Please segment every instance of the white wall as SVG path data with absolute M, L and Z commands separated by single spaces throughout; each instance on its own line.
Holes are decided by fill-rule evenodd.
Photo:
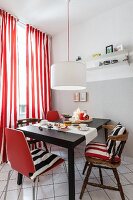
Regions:
M 71 114 L 78 106 L 82 109 L 86 109 L 92 117 L 102 117 L 109 118 L 116 122 L 120 121 L 126 126 L 129 131 L 130 135 L 126 149 L 126 154 L 133 157 L 132 145 L 133 143 L 133 122 L 132 124 L 133 116 L 133 65 L 132 61 L 133 41 L 133 2 L 129 0 L 129 2 L 122 5 L 98 16 L 79 25 L 72 28 L 70 34 L 71 38 L 70 43 L 70 60 L 76 60 L 77 56 L 81 56 L 85 60 L 89 59 L 89 56 L 93 54 L 98 52 L 105 53 L 105 47 L 111 44 L 116 45 L 122 44 L 129 50 L 130 54 L 130 66 L 126 65 L 121 67 L 114 67 L 112 68 L 115 79 L 111 80 L 108 74 L 110 70 L 107 69 L 107 73 L 103 76 L 110 80 L 98 81 L 96 83 L 95 79 L 97 76 L 101 76 L 99 71 L 93 71 L 93 76 L 88 70 L 87 75 L 88 80 L 90 75 L 94 77 L 94 82 L 88 82 L 86 91 L 88 92 L 89 97 L 87 102 L 83 103 L 78 103 L 73 102 L 73 92 L 69 92 L 53 91 L 53 107 L 61 112 L 63 112 Z M 66 32 L 53 36 L 53 63 L 57 62 L 67 60 L 67 36 Z M 122 79 L 118 78 L 120 73 L 122 74 Z

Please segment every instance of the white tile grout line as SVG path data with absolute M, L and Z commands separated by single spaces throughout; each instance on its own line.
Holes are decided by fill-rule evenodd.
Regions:
M 19 200 L 19 198 L 21 193 L 22 187 L 22 183 L 21 186 L 19 190 L 20 190 L 18 196 L 17 200 Z
M 0 200 L 4 192 L 4 190 L 3 190 L 0 196 Z
M 55 200 L 55 191 L 54 180 L 53 176 L 53 172 L 52 170 L 52 175 L 53 187 L 54 196 L 54 200 Z
M 132 172 L 130 173 L 133 173 L 133 170 L 132 170 L 127 166 L 131 164 L 125 164 L 127 165 L 123 165 Z

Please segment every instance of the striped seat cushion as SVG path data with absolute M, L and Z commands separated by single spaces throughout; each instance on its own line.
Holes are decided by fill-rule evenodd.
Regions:
M 114 129 L 112 130 L 111 135 L 113 136 L 120 135 L 125 133 L 125 127 L 122 126 L 121 123 L 118 123 Z M 107 145 L 108 153 L 111 155 L 113 155 L 113 147 L 114 141 L 109 139 L 108 138 L 106 145 Z M 117 155 L 119 155 L 120 148 L 122 143 L 121 141 L 116 141 L 116 148 L 115 146 L 116 151 L 115 149 Z
M 98 143 L 91 143 L 87 145 L 85 151 L 85 156 L 88 157 L 92 157 L 94 158 L 103 160 L 108 161 L 111 159 L 110 154 L 109 155 L 108 150 L 106 144 Z M 114 161 L 117 162 L 121 161 L 120 160 L 120 157 L 119 156 L 115 156 L 115 157 Z
M 34 149 L 36 150 L 32 150 L 31 153 L 34 165 L 36 170 L 34 174 L 29 178 L 33 179 L 37 177 L 37 176 L 53 168 L 59 164 L 65 161 L 60 157 L 56 155 L 45 151 L 41 149 Z

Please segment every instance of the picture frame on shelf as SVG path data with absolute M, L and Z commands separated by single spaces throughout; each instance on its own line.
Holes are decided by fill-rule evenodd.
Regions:
M 110 46 L 106 46 L 106 54 L 111 53 L 113 53 L 113 45 L 108 45 Z
M 80 102 L 86 102 L 87 100 L 87 92 L 81 92 L 80 95 Z
M 75 102 L 79 102 L 80 100 L 80 93 L 79 92 L 75 92 L 73 95 L 73 101 Z

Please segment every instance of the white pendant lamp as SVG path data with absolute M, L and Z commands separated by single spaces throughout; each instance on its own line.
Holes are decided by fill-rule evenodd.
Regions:
M 57 90 L 82 90 L 86 88 L 86 67 L 83 63 L 74 61 L 69 61 L 69 1 L 71 0 L 67 0 L 68 2 L 68 61 L 57 63 L 52 65 L 51 68 L 51 88 Z

